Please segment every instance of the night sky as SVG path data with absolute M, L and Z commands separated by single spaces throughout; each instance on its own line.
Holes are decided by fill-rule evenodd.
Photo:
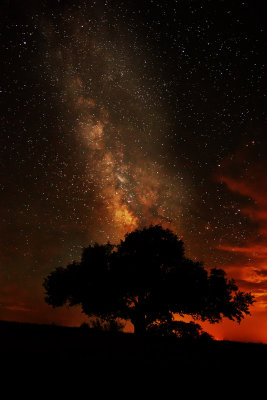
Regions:
M 173 230 L 185 242 L 186 256 L 203 262 L 207 268 L 218 267 L 225 269 L 229 278 L 234 278 L 241 289 L 253 292 L 257 301 L 251 309 L 252 315 L 239 324 L 226 321 L 215 326 L 204 324 L 206 330 L 221 339 L 267 342 L 267 163 L 266 100 L 266 27 L 267 7 L 262 1 L 162 1 L 158 0 L 142 1 L 51 1 L 1 1 L 1 168 L 1 205 L 0 320 L 79 325 L 88 318 L 77 308 L 60 308 L 54 310 L 44 303 L 43 279 L 52 270 L 80 258 L 82 248 L 93 243 L 118 243 L 128 231 L 158 223 Z

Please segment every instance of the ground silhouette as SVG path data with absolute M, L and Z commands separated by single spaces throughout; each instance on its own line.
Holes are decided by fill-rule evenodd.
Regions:
M 46 291 L 45 301 L 54 307 L 58 307 L 67 303 L 71 306 L 81 305 L 83 312 L 91 317 L 97 317 L 106 322 L 118 318 L 131 321 L 134 327 L 135 334 L 142 336 L 146 333 L 157 332 L 162 335 L 176 332 L 179 337 L 184 330 L 184 325 L 175 323 L 174 315 L 188 315 L 194 319 L 207 320 L 212 323 L 218 322 L 224 317 L 240 322 L 249 311 L 249 307 L 254 301 L 252 294 L 241 292 L 233 280 L 228 280 L 224 271 L 216 268 L 207 271 L 200 262 L 193 261 L 185 257 L 184 250 L 184 243 L 170 230 L 157 225 L 140 230 L 136 230 L 126 235 L 119 245 L 115 246 L 110 244 L 89 246 L 83 250 L 80 262 L 74 262 L 65 268 L 61 267 L 57 268 L 46 277 L 43 284 Z M 195 328 L 194 334 L 201 331 Z
M 131 370 L 141 372 L 141 366 L 145 372 L 148 366 L 150 371 L 157 370 L 179 371 L 179 375 L 175 375 L 176 382 L 183 373 L 191 377 L 204 373 L 207 381 L 212 373 L 220 377 L 226 373 L 236 377 L 237 371 L 250 376 L 252 371 L 266 371 L 267 363 L 267 345 L 254 343 L 247 343 L 224 341 L 214 341 L 185 340 L 173 337 L 146 336 L 142 337 L 130 333 L 101 331 L 93 329 L 86 329 L 78 327 L 67 327 L 52 325 L 42 325 L 0 321 L 0 355 L 2 364 L 10 374 L 15 370 L 28 372 L 31 368 L 38 371 L 45 368 L 49 371 L 49 380 L 52 369 L 57 371 L 56 377 L 59 372 L 66 369 L 73 372 L 77 369 L 86 373 L 93 369 L 97 371 L 106 369 L 110 374 L 114 367 L 116 371 Z

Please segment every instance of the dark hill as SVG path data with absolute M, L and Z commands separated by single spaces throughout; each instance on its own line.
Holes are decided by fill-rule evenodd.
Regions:
M 261 344 L 220 341 L 203 342 L 197 341 L 184 341 L 172 338 L 154 337 L 136 338 L 133 334 L 96 331 L 92 329 L 75 328 L 50 325 L 42 325 L 0 321 L 0 352 L 1 362 L 7 365 L 48 365 L 57 365 L 62 364 L 87 366 L 100 364 L 111 365 L 127 365 L 152 366 L 158 368 L 167 368 L 174 365 L 178 368 L 184 370 L 198 370 L 210 372 L 231 371 L 253 368 L 253 369 L 266 370 L 267 364 L 267 345 Z

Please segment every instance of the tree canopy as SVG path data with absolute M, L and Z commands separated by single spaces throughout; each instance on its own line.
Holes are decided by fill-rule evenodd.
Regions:
M 207 320 L 212 323 L 219 322 L 224 316 L 239 323 L 248 313 L 250 305 L 255 301 L 250 293 L 241 292 L 233 279 L 228 280 L 223 270 L 214 268 L 209 271 L 205 269 L 202 263 L 191 260 L 185 257 L 184 244 L 170 229 L 163 229 L 159 224 L 140 230 L 136 230 L 126 235 L 119 245 L 110 244 L 89 246 L 83 250 L 81 260 L 66 266 L 57 268 L 46 277 L 43 284 L 46 291 L 46 302 L 54 307 L 58 307 L 68 303 L 70 306 L 81 305 L 83 312 L 89 316 L 99 317 L 105 320 L 120 318 L 131 321 L 134 326 L 135 333 L 141 335 L 148 331 L 160 331 L 159 326 L 165 327 L 162 331 L 167 332 L 166 326 L 172 322 L 174 314 L 187 315 L 203 321 Z

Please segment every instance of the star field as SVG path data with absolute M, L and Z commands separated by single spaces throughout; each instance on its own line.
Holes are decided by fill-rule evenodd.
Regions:
M 83 247 L 95 242 L 119 242 L 127 232 L 152 224 L 161 224 L 174 230 L 184 241 L 188 256 L 205 262 L 206 267 L 221 267 L 245 289 L 250 290 L 259 298 L 255 310 L 259 322 L 266 317 L 267 266 L 266 193 L 266 33 L 263 3 L 248 1 L 137 1 L 47 1 L 41 2 L 4 1 L 1 6 L 3 18 L 1 61 L 3 68 L 1 83 L 2 108 L 1 163 L 1 199 L 2 255 L 0 277 L 3 293 L 0 297 L 0 319 L 13 319 L 38 322 L 79 323 L 78 313 L 61 314 L 49 311 L 43 303 L 42 278 L 55 267 L 79 258 Z M 239 330 L 236 336 L 265 341 L 254 334 L 247 323 L 244 335 Z M 217 328 L 216 335 L 232 335 L 232 325 L 225 330 Z

